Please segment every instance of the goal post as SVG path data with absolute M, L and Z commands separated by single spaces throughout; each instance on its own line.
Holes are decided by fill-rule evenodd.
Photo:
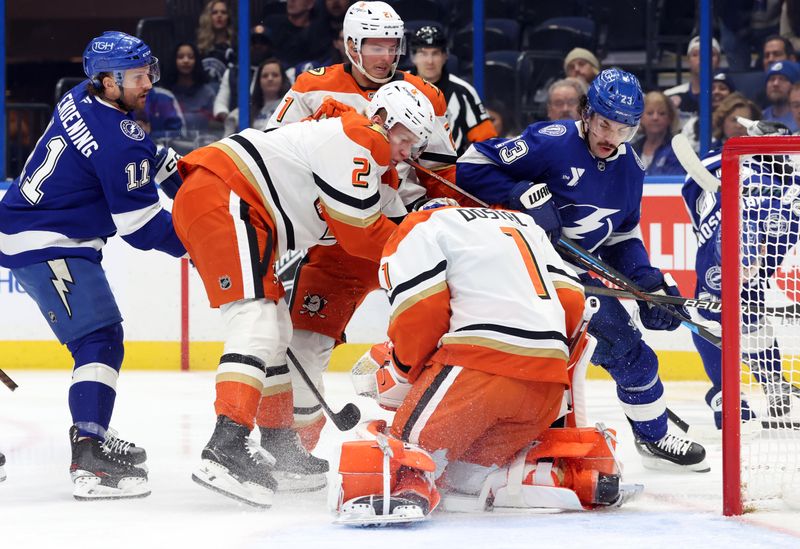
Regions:
M 800 237 L 800 136 L 733 137 L 723 146 L 721 170 L 721 248 L 723 440 L 723 513 L 728 516 L 758 509 L 782 509 L 795 492 L 800 492 L 800 424 L 792 409 L 795 383 L 800 382 L 800 326 L 794 316 L 773 311 L 766 315 L 752 313 L 769 307 L 782 308 L 800 300 L 796 245 Z M 756 417 L 744 423 L 741 416 L 741 399 L 746 400 Z

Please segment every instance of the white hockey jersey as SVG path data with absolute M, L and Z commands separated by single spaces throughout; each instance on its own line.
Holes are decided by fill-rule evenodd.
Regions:
M 583 288 L 575 272 L 565 265 L 544 233 L 529 216 L 518 212 L 480 208 L 443 208 L 410 214 L 384 247 L 379 276 L 381 285 L 387 291 L 391 308 L 389 335 L 394 344 L 394 365 L 411 383 L 429 361 L 475 369 L 514 378 L 567 384 L 568 338 L 580 321 L 584 306 Z
M 306 121 L 265 132 L 248 129 L 193 152 L 182 159 L 179 166 L 184 176 L 197 166 L 211 170 L 252 206 L 264 209 L 277 228 L 277 253 L 319 245 L 332 245 L 338 241 L 350 254 L 377 261 L 384 243 L 396 226 L 381 213 L 380 177 L 390 167 L 391 151 L 386 132 L 363 116 L 346 112 L 342 117 L 317 121 Z

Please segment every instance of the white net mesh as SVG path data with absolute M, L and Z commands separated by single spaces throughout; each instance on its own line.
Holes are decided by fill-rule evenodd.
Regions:
M 746 509 L 779 505 L 783 494 L 791 495 L 800 492 L 800 405 L 795 399 L 800 393 L 800 305 L 794 306 L 800 299 L 800 256 L 796 245 L 800 237 L 798 222 L 800 209 L 800 154 L 774 154 L 770 155 L 742 155 L 739 159 L 739 175 L 742 235 L 739 241 L 742 314 L 739 339 L 742 357 L 740 375 L 743 407 L 748 404 L 754 415 L 748 422 L 744 412 L 741 430 L 741 471 L 742 501 Z M 723 233 L 723 246 L 730 238 Z

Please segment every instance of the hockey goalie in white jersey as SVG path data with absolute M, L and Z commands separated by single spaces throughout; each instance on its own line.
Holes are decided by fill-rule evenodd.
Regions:
M 578 510 L 621 503 L 618 468 L 614 454 L 614 432 L 601 428 L 578 427 L 569 406 L 570 371 L 579 363 L 585 366 L 592 351 L 592 338 L 586 333 L 584 290 L 576 274 L 563 263 L 543 231 L 524 213 L 482 208 L 443 207 L 411 213 L 384 247 L 378 279 L 388 295 L 391 311 L 388 334 L 394 346 L 388 345 L 384 357 L 374 351 L 357 364 L 354 374 L 365 374 L 364 363 L 378 362 L 371 375 L 353 375 L 360 393 L 373 393 L 381 406 L 397 410 L 391 428 L 375 421 L 366 428 L 366 440 L 343 443 L 337 504 L 338 522 L 361 525 L 412 521 L 424 518 L 441 500 L 440 488 L 449 508 L 483 510 L 495 507 L 552 507 Z M 563 427 L 549 428 L 558 420 Z

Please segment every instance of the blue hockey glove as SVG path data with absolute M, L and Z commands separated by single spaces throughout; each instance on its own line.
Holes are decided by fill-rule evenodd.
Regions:
M 640 319 L 644 327 L 651 330 L 662 330 L 671 331 L 677 329 L 681 324 L 681 320 L 670 314 L 667 309 L 671 310 L 688 319 L 690 317 L 686 308 L 674 305 L 657 305 L 641 301 L 637 301 L 640 311 Z M 665 275 L 655 269 L 643 277 L 636 281 L 646 292 L 657 293 L 674 296 L 681 295 L 676 283 L 669 273 Z
M 511 209 L 518 210 L 531 216 L 538 226 L 542 228 L 554 244 L 558 241 L 561 235 L 562 223 L 558 209 L 546 184 L 527 181 L 521 181 L 511 189 L 505 206 Z
M 156 170 L 155 181 L 169 198 L 173 200 L 182 182 L 182 179 L 177 169 L 177 163 L 181 156 L 172 148 L 159 145 L 157 148 L 155 157 L 156 163 Z

